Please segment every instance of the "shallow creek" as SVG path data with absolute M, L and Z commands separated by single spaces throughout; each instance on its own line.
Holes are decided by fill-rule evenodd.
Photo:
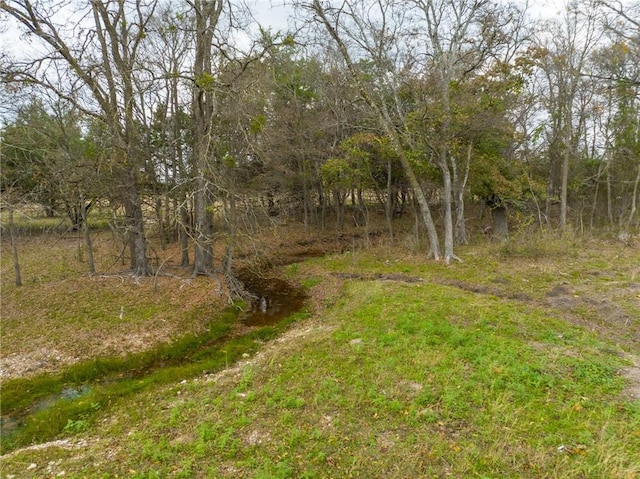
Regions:
M 205 358 L 225 350 L 225 346 L 231 341 L 238 338 L 238 334 L 226 334 L 203 342 L 199 342 L 178 357 L 168 358 L 164 356 L 166 349 L 159 348 L 157 351 L 145 352 L 151 356 L 146 362 L 144 367 L 137 366 L 130 369 L 122 369 L 116 372 L 112 371 L 89 382 L 65 383 L 59 385 L 61 392 L 33 400 L 29 405 L 18 410 L 10 411 L 0 417 L 0 439 L 10 438 L 18 431 L 29 416 L 47 409 L 54 409 L 63 401 L 73 401 L 91 395 L 97 387 L 103 388 L 118 387 L 118 383 L 133 379 L 140 380 L 166 368 L 175 367 L 188 364 L 197 364 Z M 237 322 L 248 327 L 240 329 L 246 334 L 277 325 L 282 321 L 301 310 L 308 296 L 303 290 L 277 277 L 259 275 L 243 269 L 237 276 L 250 294 L 255 298 L 247 309 L 237 317 Z

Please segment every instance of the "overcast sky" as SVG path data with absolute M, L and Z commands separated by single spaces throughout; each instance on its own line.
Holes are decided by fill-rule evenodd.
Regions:
M 287 27 L 287 20 L 291 11 L 290 7 L 282 7 L 283 0 L 249 0 L 247 3 L 252 9 L 257 20 L 264 25 L 270 25 L 275 30 L 285 30 Z M 529 0 L 529 13 L 535 19 L 549 18 L 560 15 L 566 3 L 565 0 Z
M 259 23 L 265 26 L 269 26 L 275 31 L 279 30 L 283 31 L 287 29 L 291 8 L 283 6 L 283 0 L 247 0 L 247 4 L 252 10 Z M 531 0 L 529 10 L 530 13 L 533 18 L 548 18 L 559 15 L 562 10 L 566 0 Z M 8 28 L 6 22 L 6 17 L 0 17 L 0 22 L 6 23 L 0 29 L 0 40 L 3 44 L 2 49 L 9 47 L 10 50 L 16 51 L 24 40 L 19 38 L 18 31 L 10 26 Z

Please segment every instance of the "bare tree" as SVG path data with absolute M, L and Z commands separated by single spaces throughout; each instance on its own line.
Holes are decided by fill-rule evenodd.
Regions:
M 214 38 L 225 4 L 224 0 L 194 0 L 190 5 L 195 16 L 195 46 L 193 72 L 194 87 L 192 104 L 193 122 L 193 141 L 192 166 L 195 177 L 195 218 L 194 231 L 195 247 L 194 274 L 213 274 L 213 216 L 210 207 L 212 203 L 211 188 L 208 180 L 205 175 L 210 163 L 214 140 L 212 136 L 214 117 L 216 113 L 216 80 L 213 74 L 213 60 Z
M 620 138 L 625 145 L 621 148 L 625 157 L 636 158 L 635 165 L 631 164 L 629 170 L 636 172 L 635 177 L 628 180 L 633 186 L 628 216 L 626 221 L 620 221 L 622 228 L 628 230 L 632 226 L 634 217 L 638 216 L 638 202 L 640 198 L 640 158 L 638 154 L 640 150 L 640 121 L 638 115 L 640 108 L 640 4 L 632 2 L 625 3 L 614 0 L 604 0 L 599 3 L 604 9 L 604 27 L 612 36 L 613 47 L 609 51 L 614 54 L 607 57 L 607 65 L 604 77 L 607 84 L 618 84 L 617 92 L 619 97 L 618 115 L 624 124 L 623 130 L 626 130 L 625 138 Z M 611 210 L 611 195 L 609 195 L 609 210 Z M 610 180 L 610 172 L 607 168 L 607 178 Z M 611 191 L 610 181 L 606 184 Z M 602 79 L 604 75 L 600 74 L 597 78 Z M 636 218 L 636 225 L 640 221 Z
M 111 167 L 126 215 L 132 270 L 135 275 L 148 275 L 152 271 L 148 260 L 140 186 L 144 160 L 141 156 L 139 124 L 143 111 L 139 101 L 141 84 L 139 74 L 141 45 L 146 35 L 145 31 L 155 8 L 155 0 L 92 2 L 83 10 L 68 9 L 68 14 L 77 18 L 72 27 L 61 19 L 58 2 L 33 2 L 29 0 L 17 0 L 0 2 L 0 8 L 18 21 L 28 34 L 40 40 L 43 53 L 32 60 L 12 61 L 2 75 L 10 81 L 37 86 L 53 92 L 61 98 L 71 102 L 80 110 L 104 123 L 107 127 L 112 138 Z
M 152 65 L 160 78 L 158 91 L 154 102 L 156 109 L 153 126 L 155 157 L 162 197 L 156 198 L 156 206 L 163 242 L 179 240 L 181 247 L 181 266 L 185 267 L 189 266 L 189 241 L 190 227 L 189 210 L 190 204 L 189 179 L 187 162 L 189 150 L 190 106 L 190 84 L 183 76 L 184 72 L 191 68 L 193 58 L 191 54 L 192 36 L 188 26 L 190 21 L 179 7 L 166 5 L 155 18 L 150 36 L 150 44 L 149 48 Z
M 583 117 L 574 118 L 579 109 L 578 100 L 580 89 L 584 87 L 583 80 L 586 74 L 586 65 L 594 46 L 602 34 L 597 28 L 596 16 L 593 8 L 580 8 L 579 4 L 575 3 L 568 6 L 562 21 L 552 22 L 549 26 L 548 32 L 544 32 L 544 55 L 540 55 L 540 65 L 547 81 L 546 104 L 551 123 L 549 138 L 550 173 L 549 178 L 549 198 L 559 197 L 560 204 L 559 227 L 563 233 L 567 226 L 568 200 L 568 189 L 571 161 L 575 158 L 580 135 L 578 128 L 583 125 Z M 550 216 L 548 199 L 546 217 Z

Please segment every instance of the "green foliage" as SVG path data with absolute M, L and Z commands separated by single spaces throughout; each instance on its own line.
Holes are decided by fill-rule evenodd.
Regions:
M 517 174 L 517 164 L 506 161 L 502 156 L 493 156 L 477 155 L 471 167 L 472 174 L 471 177 L 470 192 L 475 195 L 484 199 L 499 198 L 504 203 L 515 202 L 522 198 L 528 186 L 526 177 L 524 173 Z
M 63 429 L 67 433 L 77 434 L 88 430 L 89 424 L 86 419 L 77 419 L 79 420 L 67 419 L 67 423 Z
M 0 157 L 0 189 L 4 192 L 10 190 L 17 191 L 23 203 L 35 202 L 41 204 L 49 215 L 57 211 L 66 214 L 98 193 L 98 177 L 95 165 L 100 150 L 92 137 L 83 133 L 82 117 L 76 112 L 59 104 L 48 109 L 39 101 L 35 100 L 19 110 L 15 121 L 7 126 L 2 133 L 2 153 Z
M 330 188 L 338 190 L 346 190 L 355 186 L 358 170 L 353 169 L 346 160 L 337 158 L 332 158 L 325 161 L 321 168 L 321 174 L 324 184 Z
M 386 187 L 389 161 L 394 165 L 393 172 L 394 177 L 400 177 L 397 164 L 397 156 L 390 145 L 388 138 L 371 133 L 357 133 L 340 142 L 340 149 L 343 154 L 342 158 L 331 158 L 325 161 L 321 167 L 321 176 L 324 185 L 330 188 L 342 190 L 357 188 L 373 188 L 382 189 Z
M 211 91 L 215 85 L 216 80 L 214 76 L 208 73 L 204 73 L 195 79 L 195 83 L 198 88 L 207 91 Z
M 251 118 L 249 128 L 250 133 L 254 135 L 261 133 L 266 123 L 267 119 L 266 115 L 260 114 L 255 117 Z
M 316 277 L 305 278 L 301 283 L 302 287 L 308 290 L 321 283 L 323 279 Z

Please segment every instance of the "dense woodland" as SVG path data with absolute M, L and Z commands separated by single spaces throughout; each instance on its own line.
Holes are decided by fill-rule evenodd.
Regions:
M 3 212 L 11 230 L 13 212 L 28 205 L 39 205 L 47 215 L 68 216 L 74 228 L 83 233 L 90 253 L 92 233 L 87 218 L 96 209 L 110 212 L 110 226 L 121 236 L 134 275 L 152 274 L 147 242 L 149 233 L 182 245 L 182 265 L 199 274 L 230 271 L 236 241 L 265 225 L 297 220 L 306 227 L 340 231 L 347 226 L 369 231 L 374 216 L 392 238 L 399 217 L 412 218 L 430 256 L 448 263 L 456 258 L 456 248 L 478 234 L 481 222 L 469 221 L 483 211 L 487 236 L 506 239 L 512 219 L 532 231 L 582 232 L 602 228 L 625 235 L 637 231 L 640 172 L 640 3 L 608 0 L 570 2 L 555 16 L 542 20 L 519 4 L 486 0 L 289 0 L 290 31 L 275 31 L 254 18 L 251 7 L 233 0 L 140 0 L 76 1 L 65 5 L 49 0 L 8 0 L 0 3 L 4 39 L 0 68 L 2 75 L 1 187 Z M 227 253 L 216 258 L 214 244 Z

